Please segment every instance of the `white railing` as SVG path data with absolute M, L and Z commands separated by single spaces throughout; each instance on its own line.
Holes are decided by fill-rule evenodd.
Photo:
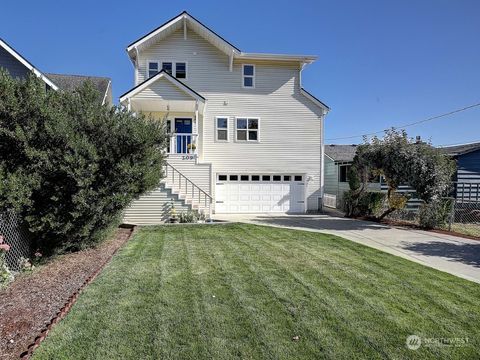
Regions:
M 185 197 L 186 200 L 191 202 L 192 206 L 196 205 L 199 211 L 208 211 L 208 220 L 211 220 L 213 198 L 206 192 L 193 182 L 176 168 L 167 162 L 166 165 L 165 172 L 167 185 L 180 195 Z
M 169 154 L 185 154 L 189 153 L 194 155 L 198 146 L 197 139 L 198 141 L 198 134 L 188 133 L 174 133 L 170 135 Z

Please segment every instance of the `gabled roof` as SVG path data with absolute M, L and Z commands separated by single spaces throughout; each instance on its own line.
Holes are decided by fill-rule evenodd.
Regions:
M 170 34 L 188 24 L 193 30 L 224 52 L 228 54 L 235 52 L 240 53 L 239 49 L 219 35 L 185 11 L 182 12 L 182 13 L 169 20 L 157 28 L 127 46 L 127 51 L 131 59 L 136 58 L 135 48 L 140 47 L 148 47 L 150 44 L 166 37 Z
M 169 81 L 174 85 L 193 98 L 202 102 L 206 100 L 203 96 L 176 78 L 174 77 L 164 70 L 161 70 L 160 72 L 148 79 L 139 84 L 127 92 L 120 96 L 120 103 L 134 96 L 158 80 L 163 78 Z
M 358 145 L 353 144 L 351 145 L 341 145 L 331 144 L 329 145 L 325 145 L 325 153 L 328 157 L 334 161 L 339 162 L 348 162 L 353 161 L 356 151 Z
M 318 106 L 322 108 L 327 112 L 331 109 L 324 103 L 303 88 L 300 89 L 301 94 L 308 98 Z
M 59 87 L 51 81 L 47 76 L 40 71 L 32 64 L 22 56 L 2 39 L 0 37 L 0 45 L 17 60 L 22 64 L 28 69 L 34 73 L 35 75 L 41 79 L 49 86 L 56 91 Z
M 262 53 L 249 53 L 243 52 L 238 48 L 226 40 L 187 12 L 183 11 L 182 13 L 176 16 L 142 37 L 127 46 L 127 52 L 133 62 L 136 57 L 136 51 L 148 47 L 152 44 L 166 37 L 175 31 L 187 26 L 220 50 L 230 56 L 240 59 L 251 60 L 296 61 L 309 64 L 315 61 L 318 57 L 309 55 L 268 54 Z
M 443 147 L 439 148 L 448 155 L 453 156 L 459 156 L 475 151 L 480 150 L 480 142 L 465 144 Z
M 99 92 L 101 96 L 100 100 L 105 103 L 109 89 L 111 85 L 111 79 L 106 77 L 87 76 L 79 75 L 56 74 L 50 73 L 45 74 L 57 84 L 59 88 L 65 91 L 74 91 L 80 87 L 86 81 L 91 81 L 94 86 Z

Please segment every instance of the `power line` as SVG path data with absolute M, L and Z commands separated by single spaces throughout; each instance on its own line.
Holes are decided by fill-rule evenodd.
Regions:
M 401 129 L 434 120 L 448 116 L 476 107 L 480 106 L 480 103 L 476 103 L 459 109 L 454 110 L 449 112 L 434 116 L 418 121 L 398 126 L 392 127 L 396 129 Z M 324 140 L 339 140 L 356 138 L 361 137 L 374 135 L 383 133 L 388 130 L 382 130 L 374 132 L 358 135 L 344 137 L 330 138 Z
M 437 147 L 445 147 L 449 146 L 466 145 L 471 145 L 480 142 L 480 139 L 478 140 L 471 141 L 459 143 L 445 144 L 435 146 Z

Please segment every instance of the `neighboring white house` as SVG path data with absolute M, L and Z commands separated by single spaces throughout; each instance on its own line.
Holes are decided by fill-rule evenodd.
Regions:
M 241 51 L 185 11 L 126 47 L 134 68 L 135 86 L 120 97 L 120 103 L 134 111 L 146 113 L 157 119 L 166 121 L 171 132 L 166 178 L 158 190 L 140 197 L 126 212 L 125 221 L 133 223 L 155 223 L 165 219 L 166 200 L 182 205 L 182 209 L 191 207 L 218 213 L 259 213 L 282 212 L 301 213 L 318 210 L 322 203 L 323 176 L 322 175 L 324 118 L 330 108 L 301 87 L 301 74 L 305 66 L 315 61 L 316 56 L 246 53 Z

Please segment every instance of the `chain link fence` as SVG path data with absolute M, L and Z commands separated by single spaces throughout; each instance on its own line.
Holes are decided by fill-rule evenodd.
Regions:
M 0 213 L 0 235 L 3 235 L 6 243 L 10 245 L 10 250 L 5 255 L 6 262 L 9 269 L 13 271 L 21 271 L 21 259 L 31 258 L 32 249 L 31 248 L 31 238 L 29 233 L 22 225 L 18 216 L 13 213 L 8 212 L 6 213 Z
M 458 232 L 467 235 L 480 237 L 480 183 L 455 183 L 454 189 L 455 197 L 452 205 L 451 214 L 448 223 L 448 230 Z
M 437 226 L 439 229 L 451 231 L 470 236 L 480 237 L 480 183 L 454 183 L 453 188 L 452 197 L 444 198 L 445 203 L 448 207 L 442 210 L 446 212 L 445 221 Z M 420 201 L 416 206 L 408 207 L 404 209 L 396 211 L 387 217 L 390 220 L 406 222 L 419 225 L 419 211 L 423 202 Z

